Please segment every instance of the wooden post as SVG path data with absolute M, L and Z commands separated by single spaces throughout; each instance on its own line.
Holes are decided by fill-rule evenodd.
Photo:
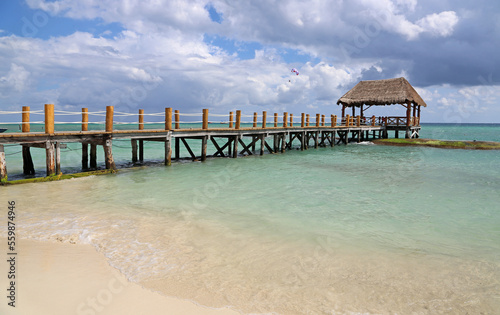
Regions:
M 54 105 L 52 104 L 45 104 L 45 133 L 48 134 L 53 134 L 54 132 Z
M 143 130 L 144 128 L 144 111 L 143 109 L 139 109 L 139 114 L 138 121 L 139 123 L 138 128 L 139 130 Z
M 35 173 L 34 165 L 30 151 L 30 147 L 26 145 L 22 145 L 22 149 L 23 167 L 23 174 L 26 175 L 34 175 Z
M 281 137 L 281 153 L 285 153 L 286 145 L 286 133 L 282 133 L 280 137 Z
M 260 137 L 260 143 L 261 141 L 260 150 L 260 155 L 263 155 L 264 154 L 265 140 L 265 134 L 261 134 Z
M 141 138 L 139 141 L 139 160 L 141 163 L 144 159 L 144 142 Z
M 0 144 L 0 182 L 7 182 L 8 178 L 6 164 L 4 148 L 4 145 Z
M 138 161 L 138 157 L 137 152 L 138 152 L 137 141 L 136 139 L 131 139 L 132 155 L 132 162 L 135 163 Z
M 352 117 L 353 117 L 357 116 L 355 114 L 355 106 L 352 106 Z
M 113 122 L 114 106 L 107 106 L 106 109 L 106 132 L 112 132 L 113 130 Z
M 290 113 L 290 127 L 293 127 L 293 113 Z
M 233 140 L 234 141 L 233 146 L 233 158 L 237 158 L 238 154 L 238 143 L 239 137 L 240 136 L 236 135 Z M 240 112 L 238 109 L 236 113 L 237 120 L 236 125 L 238 128 L 235 129 L 239 129 L 238 120 L 238 112 Z
M 202 129 L 206 130 L 207 128 L 208 130 L 208 109 L 203 109 L 202 124 Z
M 202 139 L 201 156 L 201 161 L 205 161 L 206 160 L 207 152 L 207 148 L 208 136 L 204 136 Z
M 59 142 L 55 142 L 55 174 L 59 174 L 61 173 L 61 169 L 60 160 L 61 162 L 60 155 L 60 144 Z
M 258 116 L 257 112 L 254 112 L 253 119 L 253 128 L 256 128 L 257 126 L 257 122 Z
M 332 113 L 331 118 L 331 127 L 334 127 L 335 126 L 334 121 L 334 116 Z
M 359 115 L 357 116 L 356 117 L 356 126 L 359 127 L 361 126 L 361 116 Z
M 320 125 L 320 114 L 316 114 L 316 127 L 319 127 Z
M 174 114 L 175 122 L 175 129 L 180 129 L 180 123 L 179 123 L 180 121 L 179 116 L 180 118 L 179 110 L 175 110 Z
M 172 108 L 165 108 L 165 130 L 171 130 L 172 128 Z
M 321 118 L 321 126 L 325 126 L 325 115 L 322 115 Z
M 30 107 L 28 106 L 23 106 L 22 109 L 22 132 L 30 132 Z
M 341 116 L 342 114 L 341 118 L 342 117 L 343 120 L 345 116 L 345 106 L 343 103 L 342 108 Z
M 55 147 L 53 142 L 49 141 L 48 140 L 45 144 L 46 154 L 46 172 L 47 176 L 50 176 L 55 175 L 56 170 L 55 165 Z
M 305 125 L 305 114 L 303 113 L 301 113 L 301 127 L 302 129 Z
M 310 125 L 310 115 L 308 114 L 306 114 L 306 127 L 309 127 Z
M 372 126 L 375 126 L 376 120 L 376 118 L 374 114 L 371 119 L 372 120 L 371 123 Z
M 165 164 L 166 166 L 170 166 L 171 164 L 171 151 L 172 153 L 171 146 L 171 136 L 169 132 L 165 140 Z
M 112 170 L 116 169 L 112 153 L 112 141 L 111 139 L 107 139 L 106 141 L 105 139 L 103 146 L 105 158 L 105 163 L 106 169 L 112 169 Z
M 345 117 L 345 123 L 346 127 L 349 127 L 350 125 L 350 117 L 351 116 L 347 115 Z
M 87 170 L 88 168 L 88 143 L 82 143 L 82 168 L 83 170 Z
M 233 113 L 232 110 L 229 114 L 229 128 L 233 128 Z
M 417 121 L 416 117 L 417 117 L 416 111 L 417 113 L 417 107 L 416 103 L 413 107 L 413 125 L 416 126 Z
M 263 111 L 262 122 L 262 128 L 266 128 L 267 112 L 265 111 Z
M 95 143 L 91 143 L 90 146 L 90 168 L 92 169 L 96 169 L 97 167 L 97 146 Z
M 278 127 L 278 114 L 276 113 L 274 113 L 274 126 L 275 128 Z
M 288 117 L 288 113 L 286 112 L 284 112 L 283 117 L 283 127 L 286 128 L 287 128 Z
M 236 113 L 236 118 L 235 129 L 240 129 L 241 119 L 241 110 L 237 110 Z M 237 142 L 235 145 L 236 149 L 237 147 Z
M 337 126 L 337 115 L 334 115 L 334 122 L 333 127 Z
M 180 158 L 180 139 L 179 137 L 175 137 L 174 143 L 175 149 L 174 147 L 175 151 L 175 158 L 176 160 Z
M 421 112 L 421 105 L 419 105 L 418 108 L 417 112 L 418 122 L 418 126 L 420 126 Z
M 88 108 L 82 108 L 82 123 L 81 130 L 84 131 L 88 131 Z

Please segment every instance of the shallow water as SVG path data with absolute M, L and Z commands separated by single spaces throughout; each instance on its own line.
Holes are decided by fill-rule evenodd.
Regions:
M 17 201 L 19 212 L 18 223 L 26 238 L 91 244 L 131 280 L 168 295 L 190 299 L 209 306 L 229 305 L 244 312 L 295 314 L 394 313 L 493 313 L 500 308 L 500 211 L 500 184 L 499 151 L 475 151 L 376 146 L 365 143 L 272 155 L 231 159 L 210 159 L 203 163 L 174 163 L 171 168 L 155 165 L 125 170 L 115 175 L 6 187 L 1 188 L 2 197 Z M 421 137 L 448 139 L 471 139 L 499 141 L 499 125 L 466 126 L 425 125 Z M 155 143 L 147 143 L 145 157 L 160 160 L 163 148 Z M 130 153 L 126 142 L 122 147 L 113 148 L 117 162 L 126 164 Z M 67 158 L 78 160 L 79 154 Z

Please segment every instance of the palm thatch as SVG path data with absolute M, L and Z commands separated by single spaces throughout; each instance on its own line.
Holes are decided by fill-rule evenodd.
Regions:
M 336 103 L 350 107 L 354 106 L 359 107 L 363 105 L 381 105 L 404 104 L 410 102 L 416 105 L 426 107 L 427 105 L 407 80 L 404 77 L 392 79 L 361 81 L 353 88 L 340 98 Z

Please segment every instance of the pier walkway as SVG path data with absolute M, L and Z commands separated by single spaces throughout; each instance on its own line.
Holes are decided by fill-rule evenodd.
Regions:
M 251 115 L 242 115 L 241 111 L 231 112 L 227 115 L 211 115 L 211 117 L 228 117 L 228 122 L 210 122 L 208 109 L 203 110 L 201 121 L 191 122 L 189 126 L 200 126 L 192 128 L 181 128 L 180 113 L 177 109 L 173 114 L 171 108 L 166 108 L 163 115 L 165 128 L 144 129 L 148 123 L 144 121 L 144 110 L 139 110 L 138 118 L 137 130 L 117 130 L 113 122 L 114 114 L 114 106 L 107 106 L 106 112 L 98 112 L 106 117 L 104 130 L 89 130 L 89 115 L 93 115 L 84 107 L 81 113 L 81 130 L 67 131 L 54 131 L 54 105 L 46 104 L 43 113 L 45 119 L 42 132 L 30 132 L 30 107 L 23 106 L 20 132 L 8 132 L 0 133 L 0 180 L 7 182 L 7 168 L 4 149 L 4 144 L 18 144 L 22 146 L 23 172 L 24 176 L 31 176 L 35 174 L 30 148 L 41 148 L 46 150 L 46 175 L 50 176 L 61 173 L 60 157 L 61 149 L 68 143 L 82 143 L 82 171 L 97 170 L 97 145 L 102 146 L 104 151 L 105 169 L 116 169 L 112 152 L 113 140 L 131 140 L 131 161 L 135 163 L 144 161 L 143 141 L 158 141 L 164 143 L 165 150 L 164 161 L 165 165 L 171 165 L 172 159 L 180 159 L 181 146 L 185 147 L 191 159 L 204 161 L 208 157 L 228 157 L 237 158 L 237 156 L 270 153 L 283 153 L 292 148 L 303 150 L 340 144 L 347 144 L 352 141 L 358 142 L 376 138 L 388 138 L 388 131 L 394 131 L 396 138 L 401 130 L 407 138 L 417 137 L 420 128 L 419 120 L 413 117 L 409 120 L 404 117 L 352 117 L 348 115 L 338 120 L 336 115 L 330 115 L 327 123 L 325 115 L 315 114 L 315 122 L 311 122 L 310 114 L 302 114 L 294 119 L 293 114 L 284 113 L 280 117 L 276 112 L 269 123 L 265 110 L 260 116 L 256 112 Z M 195 154 L 187 140 L 194 139 L 201 141 L 201 152 Z M 207 152 L 209 142 L 213 144 L 214 151 Z M 243 122 L 242 117 L 254 118 L 249 122 Z M 184 114 L 189 117 L 194 114 Z

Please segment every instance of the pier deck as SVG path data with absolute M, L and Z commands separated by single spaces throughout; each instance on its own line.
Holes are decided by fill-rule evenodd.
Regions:
M 179 159 L 181 146 L 186 147 L 191 159 L 204 161 L 208 157 L 236 157 L 246 155 L 284 152 L 295 147 L 305 151 L 311 147 L 315 148 L 340 144 L 347 144 L 351 141 L 359 142 L 371 138 L 387 138 L 389 130 L 394 130 L 397 138 L 399 131 L 404 131 L 407 137 L 418 137 L 419 125 L 388 126 L 388 118 L 376 118 L 346 117 L 337 125 L 337 116 L 331 115 L 330 123 L 325 123 L 325 116 L 317 114 L 315 123 L 310 123 L 309 115 L 301 114 L 301 123 L 294 123 L 293 115 L 283 114 L 283 121 L 278 124 L 278 115 L 274 114 L 274 122 L 268 123 L 264 111 L 261 122 L 257 123 L 257 113 L 254 113 L 253 127 L 241 127 L 241 111 L 236 111 L 236 121 L 233 121 L 233 113 L 229 114 L 229 128 L 208 128 L 208 110 L 204 110 L 201 128 L 179 128 L 179 112 L 175 111 L 174 129 L 172 126 L 172 112 L 170 108 L 165 109 L 165 129 L 144 129 L 144 121 L 140 110 L 138 130 L 117 130 L 113 128 L 113 106 L 107 106 L 105 130 L 88 130 L 88 115 L 86 109 L 82 109 L 82 131 L 58 131 L 54 131 L 53 105 L 46 104 L 44 132 L 29 132 L 29 114 L 26 118 L 25 112 L 27 108 L 23 108 L 22 132 L 8 132 L 0 133 L 0 176 L 3 182 L 7 182 L 7 169 L 3 144 L 20 144 L 23 149 L 23 174 L 32 177 L 35 173 L 30 151 L 31 147 L 46 149 L 46 164 L 47 176 L 61 173 L 60 150 L 67 143 L 82 143 L 82 171 L 95 170 L 97 166 L 96 146 L 100 145 L 104 148 L 105 169 L 116 169 L 112 153 L 112 140 L 130 139 L 132 148 L 131 157 L 132 162 L 144 161 L 143 141 L 157 141 L 165 143 L 165 165 L 170 165 L 174 152 L 174 159 Z M 201 152 L 197 155 L 188 144 L 187 139 L 201 139 Z M 207 145 L 210 140 L 216 152 L 207 152 Z

